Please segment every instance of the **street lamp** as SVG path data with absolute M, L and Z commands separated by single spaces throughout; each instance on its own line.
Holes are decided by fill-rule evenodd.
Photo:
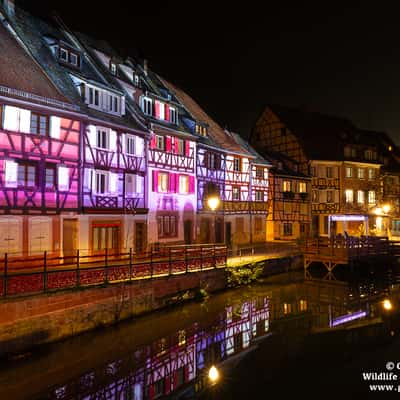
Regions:
M 215 195 L 211 195 L 213 196 L 208 197 L 207 202 L 208 206 L 214 213 L 214 244 L 216 241 L 216 214 L 215 212 L 218 207 L 219 207 L 220 201 L 219 197 Z
M 383 304 L 383 308 L 387 311 L 388 311 L 392 310 L 393 306 L 390 300 L 389 299 L 385 299 L 382 304 Z
M 208 373 L 208 377 L 210 381 L 211 385 L 215 385 L 219 379 L 219 372 L 217 368 L 213 365 L 214 366 L 211 366 Z

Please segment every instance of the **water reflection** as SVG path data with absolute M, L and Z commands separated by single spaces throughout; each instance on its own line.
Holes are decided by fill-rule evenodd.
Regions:
M 29 389 L 27 382 L 21 398 L 66 400 L 75 399 L 85 399 L 151 400 L 170 397 L 176 399 L 194 398 L 208 390 L 208 370 L 214 364 L 223 371 L 221 378 L 246 355 L 256 349 L 259 344 L 271 340 L 270 335 L 280 335 L 289 331 L 305 335 L 334 328 L 346 324 L 371 320 L 382 314 L 381 300 L 396 290 L 398 271 L 388 270 L 378 277 L 376 272 L 367 271 L 356 279 L 353 274 L 346 282 L 341 275 L 334 280 L 306 279 L 285 275 L 253 288 L 248 288 L 211 297 L 205 307 L 198 304 L 185 305 L 182 309 L 148 317 L 155 329 L 148 329 L 139 321 L 129 323 L 120 329 L 116 337 L 104 330 L 95 341 L 103 348 L 90 349 L 90 335 L 86 335 L 85 350 L 71 341 L 57 345 L 54 351 L 69 353 L 68 358 L 79 357 L 79 351 L 99 352 L 84 371 L 66 371 L 68 362 L 64 359 L 64 370 L 59 375 L 35 371 L 44 363 L 42 359 L 29 361 L 16 365 L 14 390 L 18 387 L 18 377 L 35 368 L 32 380 L 42 379 L 46 388 Z M 0 383 L 13 380 L 3 371 L 0 375 Z M 51 354 L 42 356 L 54 360 L 56 356 Z M 113 357 L 106 351 L 106 346 L 110 346 Z M 184 325 L 177 323 L 181 320 L 186 321 Z M 4 398 L 17 398 L 14 391 L 13 397 Z

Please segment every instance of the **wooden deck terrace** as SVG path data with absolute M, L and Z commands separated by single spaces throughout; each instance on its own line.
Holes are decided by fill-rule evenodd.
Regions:
M 336 265 L 341 264 L 347 265 L 356 260 L 360 260 L 378 256 L 391 256 L 393 257 L 400 256 L 400 242 L 390 240 L 386 237 L 376 237 L 372 236 L 354 237 L 346 237 L 328 238 L 320 237 L 318 238 L 306 239 L 300 247 L 304 257 L 304 268 L 306 272 L 311 263 L 318 262 L 323 263 L 329 272 L 332 272 Z

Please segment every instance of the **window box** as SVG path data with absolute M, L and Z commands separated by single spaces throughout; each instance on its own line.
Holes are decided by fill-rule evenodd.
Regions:
M 284 199 L 288 199 L 290 200 L 294 199 L 295 195 L 295 193 L 291 191 L 284 191 L 283 193 L 283 197 Z
M 306 201 L 308 197 L 308 193 L 304 192 L 300 193 L 299 194 L 302 201 Z

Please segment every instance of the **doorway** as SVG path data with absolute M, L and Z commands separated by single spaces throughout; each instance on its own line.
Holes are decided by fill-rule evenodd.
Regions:
M 218 243 L 223 243 L 223 221 L 221 218 L 217 218 L 215 222 L 215 242 Z
M 231 237 L 232 231 L 231 226 L 231 222 L 226 222 L 225 225 L 225 242 L 228 247 L 231 247 L 232 243 L 232 239 Z
M 78 233 L 78 223 L 77 219 L 63 219 L 63 251 L 64 255 L 75 254 L 77 249 Z
M 184 223 L 184 238 L 185 244 L 191 244 L 192 232 L 192 221 L 190 220 L 185 220 Z

